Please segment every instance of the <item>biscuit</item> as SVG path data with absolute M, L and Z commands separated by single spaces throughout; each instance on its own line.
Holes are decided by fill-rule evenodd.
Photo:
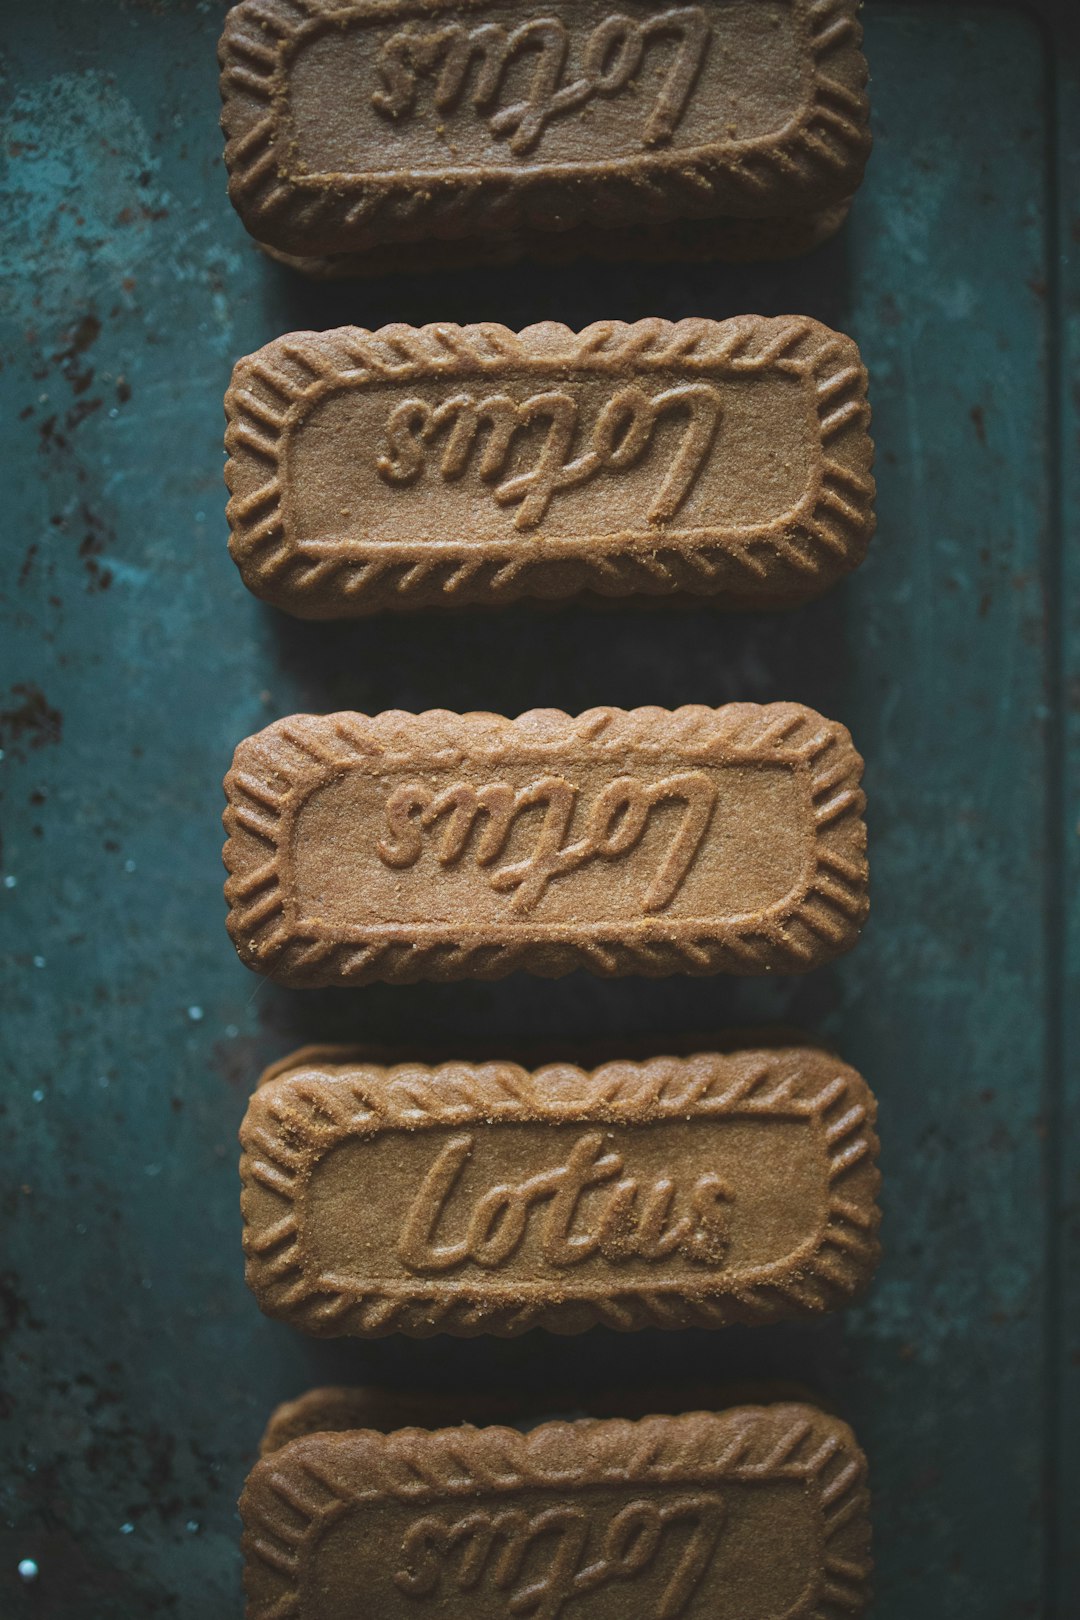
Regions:
M 662 223 L 687 218 L 786 219 L 819 213 L 848 199 L 859 185 L 871 144 L 858 0 L 763 0 L 670 5 L 660 0 L 553 0 L 539 8 L 514 0 L 387 0 L 330 6 L 317 0 L 243 0 L 228 13 L 219 51 L 229 194 L 246 228 L 259 241 L 292 254 L 364 253 L 385 244 Z
M 422 1065 L 303 1062 L 258 1088 L 241 1129 L 246 1278 L 263 1310 L 317 1335 L 514 1336 L 536 1327 L 570 1334 L 600 1323 L 614 1329 L 712 1327 L 817 1315 L 845 1304 L 867 1284 L 878 1259 L 875 1101 L 859 1074 L 817 1048 L 796 1046 L 608 1064 L 589 1072 L 565 1063 L 530 1072 L 512 1063 Z
M 250 967 L 290 986 L 500 978 L 520 968 L 550 978 L 583 967 L 601 976 L 804 972 L 852 947 L 868 910 L 862 765 L 846 729 L 797 704 L 592 710 L 577 717 L 540 709 L 513 720 L 487 713 L 292 716 L 240 743 L 225 783 L 228 927 L 240 956 Z
M 871 1568 L 866 1460 L 846 1423 L 809 1405 L 779 1404 L 648 1418 L 545 1423 L 525 1434 L 504 1427 L 322 1433 L 296 1439 L 256 1463 L 241 1497 L 248 1620 L 406 1620 L 432 1613 L 450 1620 L 501 1620 L 510 1614 L 548 1620 L 621 1620 L 628 1615 L 668 1620 L 792 1620 L 853 1620 L 867 1609 Z
M 578 333 L 551 321 L 515 333 L 500 325 L 361 328 L 289 334 L 237 363 L 226 399 L 230 549 L 246 584 L 258 597 L 305 618 L 330 618 L 432 606 L 495 605 L 527 596 L 557 599 L 588 591 L 607 596 L 689 594 L 739 606 L 767 606 L 814 597 L 862 561 L 875 523 L 867 376 L 855 343 L 806 317 L 748 318 L 600 322 Z

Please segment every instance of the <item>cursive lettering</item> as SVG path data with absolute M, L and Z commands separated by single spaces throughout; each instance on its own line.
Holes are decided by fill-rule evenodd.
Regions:
M 485 1580 L 505 1597 L 506 1613 L 538 1620 L 557 1620 L 569 1604 L 612 1583 L 637 1579 L 658 1562 L 665 1539 L 681 1528 L 685 1544 L 651 1614 L 657 1620 L 676 1620 L 685 1610 L 708 1569 L 724 1525 L 725 1507 L 719 1495 L 704 1493 L 657 1501 L 644 1497 L 625 1503 L 605 1524 L 597 1553 L 590 1557 L 590 1543 L 601 1526 L 585 1507 L 557 1505 L 531 1513 L 514 1508 L 495 1512 L 476 1510 L 452 1521 L 433 1513 L 416 1520 L 403 1535 L 400 1566 L 391 1577 L 399 1592 L 416 1599 L 438 1597 L 448 1585 L 460 1592 L 475 1591 Z
M 426 470 L 426 447 L 445 434 L 438 471 L 445 482 L 464 477 L 474 459 L 477 478 L 493 487 L 491 493 L 497 504 L 519 506 L 514 521 L 519 530 L 534 527 L 543 520 L 556 493 L 583 485 L 603 471 L 624 471 L 641 461 L 660 421 L 673 413 L 687 417 L 683 436 L 647 512 L 648 522 L 661 523 L 672 520 L 695 483 L 714 440 L 722 407 L 718 392 L 706 383 L 685 383 L 650 397 L 634 384 L 622 387 L 601 406 L 592 429 L 589 448 L 574 456 L 572 448 L 578 433 L 579 403 L 569 392 L 556 390 L 536 394 L 518 403 L 503 393 L 480 399 L 462 392 L 434 406 L 417 396 L 402 401 L 389 412 L 386 428 L 386 449 L 376 460 L 376 471 L 389 484 L 407 487 Z M 547 425 L 534 463 L 526 470 L 507 476 L 517 434 L 535 424 Z
M 598 1255 L 614 1265 L 637 1259 L 657 1263 L 678 1254 L 691 1263 L 715 1268 L 722 1265 L 730 1245 L 731 1190 L 713 1173 L 702 1174 L 692 1185 L 682 1211 L 676 1181 L 664 1174 L 645 1184 L 625 1172 L 623 1155 L 605 1149 L 601 1131 L 584 1131 L 563 1161 L 519 1180 L 492 1185 L 468 1208 L 456 1196 L 465 1166 L 476 1148 L 475 1134 L 454 1134 L 436 1155 L 407 1212 L 396 1252 L 404 1268 L 418 1274 L 441 1274 L 470 1263 L 489 1269 L 501 1267 L 522 1245 L 534 1210 L 545 1206 L 536 1219 L 541 1257 L 547 1265 L 566 1269 Z M 439 1230 L 451 1225 L 464 1234 L 455 1240 L 444 1241 Z M 582 1203 L 587 1191 L 605 1189 L 583 1212 Z
M 685 112 L 707 52 L 711 32 L 703 6 L 673 7 L 641 22 L 616 12 L 601 21 L 591 32 L 582 49 L 580 70 L 570 83 L 563 83 L 570 50 L 570 32 L 564 20 L 549 16 L 529 20 L 511 30 L 490 22 L 469 30 L 457 23 L 432 30 L 404 29 L 385 39 L 375 65 L 382 87 L 372 93 L 372 105 L 379 114 L 394 121 L 411 115 L 416 107 L 419 77 L 435 77 L 434 106 L 438 113 L 452 113 L 467 97 L 478 115 L 487 115 L 488 130 L 497 138 L 507 138 L 511 154 L 523 157 L 535 149 L 551 121 L 582 109 L 595 98 L 610 98 L 637 84 L 647 49 L 654 40 L 674 39 L 675 53 L 642 131 L 642 144 L 648 148 L 670 140 Z M 532 58 L 532 70 L 525 93 L 506 105 L 499 105 L 512 66 Z
M 641 842 L 654 809 L 666 803 L 682 803 L 686 808 L 670 845 L 641 902 L 646 913 L 661 910 L 673 900 L 692 865 L 712 817 L 718 794 L 706 773 L 692 770 L 648 783 L 629 776 L 619 777 L 600 790 L 587 808 L 582 836 L 569 839 L 580 790 L 561 777 L 545 776 L 520 789 L 498 781 L 477 787 L 461 781 L 439 792 L 419 783 L 406 783 L 390 792 L 385 805 L 386 834 L 375 847 L 385 865 L 404 870 L 416 864 L 424 850 L 424 833 L 446 818 L 436 856 L 442 866 L 453 866 L 464 858 L 478 828 L 473 857 L 480 868 L 489 868 L 488 883 L 496 892 L 511 892 L 513 908 L 524 911 L 536 906 L 551 882 L 597 859 L 615 860 L 624 857 Z M 496 866 L 521 816 L 539 808 L 543 814 L 533 847 L 527 857 Z

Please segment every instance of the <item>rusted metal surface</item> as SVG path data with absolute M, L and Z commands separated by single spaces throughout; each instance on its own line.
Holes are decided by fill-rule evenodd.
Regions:
M 15 1620 L 203 1620 L 240 1613 L 237 1495 L 272 1404 L 313 1384 L 374 1380 L 461 1390 L 518 1388 L 523 1412 L 543 1408 L 545 1386 L 771 1375 L 818 1388 L 854 1425 L 870 1456 L 877 1531 L 878 1620 L 1066 1619 L 1079 1613 L 1078 1311 L 1077 840 L 1080 618 L 1076 538 L 1080 62 L 1075 8 L 872 0 L 866 15 L 878 144 L 844 233 L 807 260 L 760 268 L 580 264 L 312 286 L 261 258 L 227 205 L 217 123 L 217 3 L 48 0 L 8 21 L 3 107 L 2 417 L 7 475 L 0 724 L 5 948 L 4 1459 L 0 1610 Z M 290 622 L 247 596 L 225 551 L 221 400 L 234 359 L 290 328 L 388 322 L 723 316 L 805 312 L 857 337 L 871 371 L 881 524 L 864 569 L 820 603 L 775 619 L 665 609 L 479 614 L 321 626 Z M 887 1255 L 866 1304 L 824 1327 L 462 1342 L 316 1346 L 260 1316 L 242 1281 L 235 1132 L 260 1066 L 307 1040 L 366 1040 L 466 1057 L 482 1043 L 646 1035 L 657 1050 L 690 1033 L 765 1021 L 826 1032 L 879 1095 Z M 852 956 L 801 981 L 534 982 L 291 992 L 256 982 L 235 960 L 222 924 L 219 784 L 237 740 L 291 710 L 709 704 L 742 699 L 803 701 L 848 724 L 867 759 L 874 911 Z

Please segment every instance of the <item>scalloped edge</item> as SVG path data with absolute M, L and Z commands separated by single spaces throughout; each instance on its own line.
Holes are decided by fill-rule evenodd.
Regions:
M 556 600 L 591 590 L 605 596 L 719 595 L 748 606 L 803 600 L 819 594 L 862 561 L 873 533 L 875 493 L 867 375 L 856 343 L 807 317 L 766 318 L 750 315 L 719 322 L 703 319 L 597 322 L 578 333 L 551 321 L 516 333 L 499 324 L 388 326 L 374 332 L 355 327 L 287 334 L 237 362 L 225 400 L 230 551 L 246 586 L 259 598 L 302 617 L 329 618 L 436 606 L 495 605 L 533 595 Z M 531 535 L 485 542 L 451 534 L 438 544 L 355 535 L 333 542 L 302 542 L 290 536 L 285 499 L 288 445 L 309 414 L 330 396 L 378 383 L 568 372 L 620 376 L 658 371 L 695 375 L 796 377 L 804 389 L 820 435 L 801 498 L 788 511 L 757 525 L 686 528 L 659 526 L 612 535 L 553 540 Z
M 317 1336 L 381 1337 L 388 1334 L 514 1337 L 536 1327 L 571 1334 L 599 1324 L 621 1331 L 768 1322 L 823 1313 L 847 1303 L 866 1287 L 879 1257 L 876 1102 L 861 1075 L 816 1048 L 761 1049 L 606 1064 L 592 1070 L 556 1063 L 529 1072 L 515 1063 L 375 1064 L 298 1060 L 292 1069 L 279 1066 L 252 1098 L 240 1132 L 246 1280 L 264 1312 Z M 344 1142 L 390 1131 L 521 1121 L 644 1125 L 667 1118 L 708 1121 L 727 1117 L 800 1119 L 819 1127 L 823 1178 L 829 1190 L 824 1224 L 782 1260 L 700 1279 L 627 1288 L 612 1267 L 609 1284 L 588 1297 L 515 1299 L 513 1285 L 482 1279 L 446 1288 L 420 1278 L 393 1290 L 337 1286 L 309 1265 L 303 1243 L 303 1202 L 322 1158 Z
M 256 1464 L 240 1497 L 248 1620 L 303 1620 L 312 1613 L 305 1578 L 320 1536 L 348 1511 L 390 1501 L 424 1507 L 543 1487 L 570 1498 L 579 1482 L 632 1486 L 751 1484 L 773 1479 L 796 1480 L 814 1495 L 821 1522 L 821 1557 L 801 1620 L 858 1620 L 869 1602 L 872 1567 L 866 1460 L 847 1424 L 808 1405 L 785 1403 L 636 1420 L 603 1419 L 545 1423 L 525 1434 L 506 1428 L 405 1429 L 386 1435 L 367 1430 L 295 1438 Z
M 501 233 L 551 230 L 551 190 L 560 185 L 558 227 L 565 230 L 585 223 L 611 227 L 719 216 L 770 218 L 815 212 L 850 197 L 861 181 L 870 149 L 868 76 L 858 15 L 862 0 L 790 0 L 805 65 L 806 99 L 778 131 L 759 138 L 598 161 L 587 170 L 576 164 L 533 163 L 517 174 L 506 163 L 498 168 L 448 171 L 441 185 L 436 171 L 425 174 L 425 195 L 420 199 L 412 171 L 291 178 L 287 171 L 287 137 L 278 123 L 286 100 L 289 57 L 309 33 L 364 14 L 348 4 L 331 11 L 316 0 L 242 0 L 227 15 L 218 50 L 229 196 L 246 229 L 259 241 L 294 255 L 363 252 L 388 243 L 484 236 L 495 220 Z M 418 0 L 400 7 L 401 15 L 452 10 L 453 0 Z
M 797 704 L 732 704 L 718 710 L 692 705 L 678 710 L 596 708 L 574 718 L 555 710 L 533 710 L 513 720 L 492 714 L 388 711 L 374 718 L 347 712 L 323 717 L 298 715 L 278 722 L 238 745 L 225 785 L 227 926 L 242 961 L 281 983 L 299 986 L 500 978 L 521 968 L 551 978 L 582 967 L 602 977 L 806 972 L 853 947 L 869 907 L 862 763 L 845 728 Z M 814 851 L 803 883 L 781 902 L 748 920 L 730 922 L 657 919 L 582 926 L 520 923 L 477 927 L 386 923 L 356 929 L 353 937 L 327 939 L 290 916 L 289 844 L 296 815 L 308 796 L 324 783 L 380 753 L 387 768 L 416 767 L 445 748 L 496 767 L 511 753 L 539 761 L 550 761 L 570 746 L 621 762 L 627 750 L 670 753 L 714 763 L 781 764 L 807 775 L 808 810 L 814 821 Z

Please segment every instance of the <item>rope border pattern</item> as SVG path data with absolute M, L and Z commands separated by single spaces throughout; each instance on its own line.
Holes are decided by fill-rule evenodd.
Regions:
M 564 596 L 588 589 L 607 596 L 724 593 L 749 603 L 816 595 L 863 560 L 875 523 L 867 375 L 855 342 L 808 318 L 744 316 L 723 322 L 699 319 L 596 323 L 578 334 L 553 322 L 515 333 L 500 325 L 390 325 L 375 333 L 353 327 L 283 336 L 237 364 L 226 396 L 230 550 L 248 589 L 268 602 L 302 615 L 338 617 L 439 604 L 499 603 L 530 594 Z M 455 549 L 426 542 L 351 538 L 333 546 L 300 542 L 290 535 L 285 503 L 288 444 L 309 413 L 330 395 L 388 381 L 548 372 L 612 373 L 660 371 L 735 377 L 774 375 L 798 378 L 809 396 L 819 429 L 819 453 L 809 468 L 805 493 L 791 512 L 753 527 L 680 529 L 667 526 L 601 540 L 545 541 L 523 536 L 478 545 L 463 538 Z
M 525 1434 L 503 1428 L 398 1431 L 387 1436 L 366 1430 L 299 1437 L 256 1464 L 240 1500 L 249 1620 L 300 1620 L 305 1613 L 305 1578 L 320 1537 L 349 1510 L 388 1501 L 421 1507 L 491 1493 L 510 1494 L 523 1489 L 549 1488 L 570 1496 L 580 1483 L 684 1486 L 794 1479 L 813 1491 L 822 1526 L 822 1553 L 812 1593 L 798 1620 L 852 1620 L 865 1612 L 872 1569 L 866 1461 L 847 1424 L 812 1407 L 794 1403 L 670 1417 L 547 1423 Z
M 842 201 L 859 187 L 870 147 L 867 71 L 858 16 L 861 0 L 791 0 L 805 88 L 804 101 L 779 132 L 756 139 L 599 162 L 589 174 L 574 165 L 532 163 L 528 174 L 456 173 L 418 193 L 414 175 L 339 175 L 296 179 L 287 173 L 287 88 L 290 58 L 306 37 L 329 26 L 343 26 L 359 8 L 316 0 L 243 0 L 228 13 L 218 52 L 230 199 L 254 238 L 291 253 L 363 251 L 386 242 L 550 228 L 550 191 L 564 175 L 571 181 L 560 193 L 560 229 L 586 222 L 614 226 L 723 214 L 748 217 L 796 215 Z M 368 8 L 377 18 L 416 14 L 415 5 Z M 428 2 L 434 14 L 447 9 Z
M 555 710 L 534 710 L 514 720 L 487 714 L 456 715 L 437 710 L 416 716 L 393 710 L 373 718 L 351 713 L 283 719 L 240 744 L 225 783 L 227 925 L 241 958 L 254 969 L 291 986 L 498 978 L 522 969 L 552 978 L 581 967 L 603 977 L 805 972 L 853 946 L 869 909 L 862 763 L 845 728 L 795 703 L 631 710 L 596 708 L 574 718 Z M 297 813 L 316 788 L 377 757 L 381 770 L 422 769 L 424 762 L 502 767 L 511 757 L 545 764 L 583 750 L 624 770 L 628 754 L 720 764 L 780 764 L 803 774 L 814 847 L 804 880 L 782 901 L 750 918 L 710 922 L 670 919 L 559 927 L 524 923 L 470 928 L 445 925 L 380 924 L 330 939 L 291 915 L 290 843 Z
M 380 1337 L 390 1333 L 516 1336 L 535 1327 L 571 1333 L 599 1323 L 620 1331 L 767 1322 L 834 1309 L 850 1300 L 868 1280 L 878 1258 L 876 1103 L 860 1075 L 819 1050 L 805 1047 L 792 1057 L 768 1049 L 607 1064 L 588 1073 L 570 1064 L 530 1071 L 511 1063 L 380 1066 L 302 1062 L 255 1092 L 241 1130 L 244 1236 L 247 1281 L 264 1311 L 314 1335 Z M 393 1292 L 337 1287 L 306 1263 L 302 1232 L 304 1199 L 321 1159 L 344 1141 L 388 1131 L 527 1121 L 639 1124 L 674 1118 L 706 1121 L 725 1117 L 802 1119 L 820 1126 L 828 1200 L 823 1228 L 781 1261 L 746 1268 L 741 1277 L 649 1289 L 622 1285 L 613 1267 L 609 1287 L 561 1305 L 557 1297 L 508 1304 L 499 1283 L 427 1288 L 422 1277 Z

